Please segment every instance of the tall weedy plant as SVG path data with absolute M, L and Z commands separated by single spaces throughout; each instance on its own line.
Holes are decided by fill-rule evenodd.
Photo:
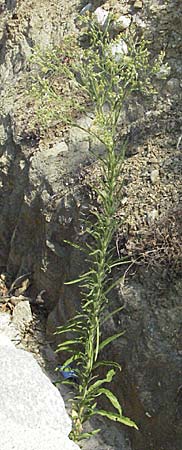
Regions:
M 86 438 L 100 430 L 95 430 L 90 433 L 84 432 L 83 425 L 90 417 L 97 414 L 137 429 L 137 425 L 130 419 L 124 416 L 119 401 L 106 385 L 111 382 L 115 374 L 115 370 L 121 368 L 116 362 L 103 360 L 101 356 L 103 350 L 113 341 L 123 335 L 122 331 L 103 340 L 102 333 L 102 325 L 121 308 L 107 314 L 108 294 L 120 280 L 112 281 L 111 272 L 114 267 L 126 262 L 114 259 L 111 245 L 117 226 L 116 214 L 120 197 L 121 186 L 119 182 L 124 158 L 124 144 L 120 151 L 116 151 L 117 133 L 117 127 L 124 100 L 129 97 L 131 92 L 138 90 L 148 94 L 153 92 L 152 77 L 159 69 L 162 57 L 151 64 L 145 40 L 138 41 L 133 33 L 120 39 L 110 40 L 110 24 L 112 20 L 108 21 L 107 26 L 103 32 L 90 16 L 82 20 L 83 29 L 81 35 L 86 37 L 87 43 L 83 45 L 83 37 L 80 41 L 81 45 L 77 44 L 76 58 L 68 43 L 65 56 L 60 52 L 62 60 L 62 66 L 60 61 L 58 48 L 54 53 L 54 58 L 42 56 L 38 53 L 39 67 L 43 75 L 33 82 L 33 88 L 36 98 L 41 98 L 42 108 L 46 105 L 47 101 L 56 100 L 55 116 L 59 116 L 63 99 L 52 83 L 56 72 L 62 75 L 74 85 L 73 93 L 78 99 L 78 94 L 85 99 L 85 105 L 91 102 L 94 108 L 95 118 L 91 127 L 86 130 L 90 135 L 95 137 L 104 145 L 105 153 L 100 159 L 101 174 L 99 191 L 95 186 L 100 202 L 100 210 L 92 210 L 92 220 L 87 221 L 85 232 L 88 238 L 84 249 L 89 268 L 87 272 L 80 275 L 78 279 L 65 283 L 70 284 L 79 283 L 81 290 L 81 300 L 80 311 L 64 325 L 58 328 L 57 333 L 62 336 L 62 341 L 59 345 L 57 351 L 69 354 L 69 358 L 63 363 L 62 371 L 66 370 L 73 366 L 76 377 L 78 381 L 75 385 L 76 392 L 72 402 L 72 411 L 73 429 L 70 435 L 74 441 Z M 106 396 L 112 406 L 111 411 L 100 409 L 98 405 L 98 400 L 102 395 Z M 73 125 L 81 127 L 75 122 L 71 109 L 67 120 Z M 99 371 L 104 368 L 106 375 L 101 379 L 99 375 Z M 66 70 L 64 71 L 65 58 L 67 58 Z

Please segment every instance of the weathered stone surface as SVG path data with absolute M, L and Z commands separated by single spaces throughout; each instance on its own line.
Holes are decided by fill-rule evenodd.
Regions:
M 126 43 L 122 38 L 121 40 L 114 44 L 111 44 L 110 49 L 111 49 L 111 53 L 113 57 L 114 60 L 118 62 L 122 59 L 123 55 L 127 55 L 128 51 L 128 48 Z
M 136 0 L 134 3 L 134 7 L 140 9 L 143 7 L 143 2 L 139 0 Z
M 70 143 L 70 147 L 73 152 L 73 153 L 77 153 L 79 160 L 80 158 L 80 153 L 83 154 L 85 153 L 85 157 L 89 150 L 89 134 L 84 131 L 81 129 L 74 127 L 70 129 L 69 137 Z M 83 118 L 78 121 L 78 125 L 86 130 L 90 127 L 92 123 L 92 119 L 88 118 L 90 117 L 87 117 Z
M 28 326 L 29 326 L 33 319 L 32 313 L 31 311 L 30 304 L 28 300 L 26 300 L 18 303 L 15 307 L 13 311 L 13 316 L 12 320 L 13 324 L 15 324 L 20 332 L 24 332 Z
M 131 22 L 131 18 L 128 16 L 121 15 L 118 19 L 114 22 L 113 27 L 114 30 L 119 33 L 120 32 L 126 29 L 130 26 Z
M 180 83 L 178 79 L 176 78 L 171 78 L 167 83 L 167 89 L 170 93 L 174 93 L 179 94 L 180 90 Z
M 0 333 L 6 335 L 9 339 L 17 344 L 19 344 L 21 341 L 21 337 L 20 332 L 18 328 L 15 324 L 12 324 L 11 318 L 9 313 L 5 312 L 6 313 L 1 312 L 0 315 Z
M 31 354 L 16 348 L 7 337 L 2 334 L 0 336 L 0 351 L 1 369 L 0 373 L 1 393 L 1 404 L 0 421 L 1 443 L 3 450 L 35 450 L 76 450 L 80 448 L 68 439 L 68 435 L 71 429 L 71 424 L 65 410 L 64 403 L 58 390 L 53 386 L 49 380 L 43 373 Z
M 159 171 L 158 169 L 154 169 L 154 171 L 153 169 L 150 175 L 151 181 L 154 185 L 159 179 Z
M 112 320 L 108 326 L 110 335 L 125 329 L 125 335 L 117 341 L 107 353 L 108 358 L 114 355 L 117 361 L 121 363 L 123 369 L 121 379 L 115 379 L 115 389 L 130 416 L 134 417 L 139 426 L 139 431 L 133 437 L 134 448 L 146 449 L 144 439 L 148 442 L 148 448 L 161 448 L 178 450 L 180 448 L 182 419 L 181 410 L 181 399 L 182 357 L 181 353 L 182 345 L 180 331 L 182 315 L 180 295 L 181 283 L 179 279 L 174 283 L 167 286 L 158 274 L 150 274 L 146 271 L 129 283 L 123 291 L 123 295 L 119 294 L 119 298 L 115 305 L 121 304 L 121 297 L 125 303 L 124 311 Z M 172 425 L 175 419 L 175 432 Z
M 106 26 L 108 18 L 108 13 L 109 15 L 108 11 L 104 10 L 105 9 L 100 7 L 98 8 L 94 11 L 94 15 L 99 25 L 104 28 Z

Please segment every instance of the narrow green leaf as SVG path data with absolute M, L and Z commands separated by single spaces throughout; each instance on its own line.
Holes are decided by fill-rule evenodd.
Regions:
M 103 366 L 116 368 L 120 370 L 121 370 L 121 367 L 117 362 L 111 361 L 102 360 L 97 362 L 93 365 L 93 370 L 94 370 L 99 367 L 105 367 Z
M 110 270 L 111 269 L 114 267 L 126 264 L 131 263 L 131 260 L 128 260 L 124 261 L 117 261 L 111 264 L 110 264 L 109 268 L 110 266 Z
M 104 293 L 106 295 L 108 295 L 109 292 L 121 282 L 124 280 L 124 276 L 122 274 L 122 276 L 118 278 L 115 282 L 113 282 L 111 286 L 108 287 Z
M 65 341 L 64 342 L 59 344 L 58 347 L 61 348 L 65 346 L 66 345 L 73 345 L 78 344 L 82 341 L 81 337 L 80 339 L 72 339 Z
M 86 314 L 80 314 L 82 313 L 75 315 L 73 319 L 69 320 L 67 324 L 59 327 L 57 329 L 54 333 L 55 335 L 60 334 L 67 333 L 73 330 L 72 329 L 74 326 L 75 328 L 75 330 L 80 328 L 83 329 L 86 319 Z M 80 320 L 81 319 L 83 320 Z
M 126 425 L 130 427 L 132 427 L 138 430 L 138 426 L 136 425 L 134 421 L 133 421 L 127 417 L 112 413 L 105 410 L 95 410 L 94 414 L 97 414 L 106 417 L 111 420 L 114 421 L 119 422 Z
M 101 379 L 97 381 L 89 387 L 87 393 L 88 391 L 88 394 L 92 393 L 93 391 L 97 391 L 100 386 L 107 382 L 111 382 L 114 375 L 115 375 L 115 371 L 116 370 L 112 369 L 107 373 L 106 378 L 102 379 Z
M 57 329 L 53 334 L 55 335 L 60 334 L 67 333 L 68 329 L 64 328 L 66 329 L 60 330 Z
M 75 318 L 75 321 L 71 324 L 68 323 L 66 326 L 60 327 L 58 328 L 56 332 L 53 333 L 55 334 L 62 334 L 72 332 L 81 332 L 79 331 L 83 329 L 83 321 L 77 322 Z
M 78 279 L 71 280 L 67 282 L 64 282 L 65 285 L 70 285 L 78 283 L 84 281 L 86 278 L 87 280 L 87 277 L 94 273 L 95 273 L 97 272 L 93 269 L 88 272 L 86 272 L 81 275 L 80 275 Z
M 95 353 L 94 360 L 96 361 L 98 357 L 99 349 L 100 334 L 99 321 L 97 317 L 96 318 L 96 344 Z
M 117 313 L 123 309 L 124 308 L 124 304 L 123 306 L 119 307 L 116 309 L 110 312 L 101 322 L 102 325 L 106 322 Z
M 79 440 L 86 439 L 91 437 L 95 435 L 101 431 L 101 429 L 97 429 L 90 432 L 84 433 L 83 433 L 79 435 Z
M 136 429 L 137 430 L 139 429 L 135 422 L 130 419 L 130 418 L 123 416 L 122 416 L 119 421 L 121 421 L 119 422 L 130 427 L 132 427 Z
M 63 352 L 64 351 L 70 353 L 74 354 L 72 353 L 74 353 L 74 348 L 70 348 L 69 346 L 66 346 L 62 348 L 59 348 L 55 351 L 58 353 L 59 352 Z
M 72 387 L 77 385 L 76 384 L 72 379 L 72 381 L 68 379 L 67 380 L 63 379 L 62 381 L 60 378 L 60 384 L 68 385 Z
M 118 412 L 120 416 L 122 415 L 122 411 L 121 406 L 118 400 L 114 394 L 108 389 L 104 388 L 100 388 L 99 391 L 99 395 L 100 395 L 104 394 L 109 400 L 114 407 Z
M 88 251 L 79 244 L 77 244 L 68 240 L 64 240 L 63 242 L 68 244 L 72 247 L 78 249 L 83 252 L 87 254 L 88 254 Z
M 75 284 L 80 283 L 81 279 L 82 278 L 77 278 L 79 279 L 75 279 L 67 282 L 64 282 L 64 285 L 71 285 Z
M 72 362 L 77 361 L 80 359 L 82 359 L 84 356 L 84 354 L 80 352 L 76 353 L 70 357 L 65 360 L 63 365 L 64 367 L 69 366 Z M 55 369 L 55 370 L 59 370 L 59 367 Z
M 117 333 L 111 336 L 110 336 L 100 343 L 99 350 L 100 351 L 104 348 L 109 344 L 123 335 L 126 332 L 119 332 L 121 333 Z
M 97 254 L 101 254 L 101 250 L 100 249 L 96 249 L 89 253 L 90 256 L 95 256 Z M 96 262 L 92 261 L 95 263 L 98 263 Z
M 83 326 L 79 326 L 76 328 L 73 327 L 75 326 L 71 326 L 66 329 L 68 330 L 64 329 L 66 330 L 61 330 L 58 332 L 53 334 L 59 334 L 59 335 L 61 334 L 73 332 L 71 333 L 80 333 L 81 331 L 82 329 L 83 331 Z M 74 325 L 77 326 L 77 324 Z

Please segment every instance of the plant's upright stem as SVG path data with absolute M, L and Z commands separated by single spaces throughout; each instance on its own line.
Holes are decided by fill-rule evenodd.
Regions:
M 95 246 L 97 250 L 92 259 L 92 265 L 95 269 L 93 282 L 90 286 L 82 306 L 85 311 L 85 304 L 91 296 L 93 300 L 90 304 L 87 320 L 88 327 L 87 332 L 87 338 L 85 342 L 84 355 L 86 363 L 85 371 L 80 381 L 79 394 L 79 401 L 76 406 L 73 401 L 73 408 L 77 407 L 77 415 L 73 425 L 72 437 L 74 435 L 74 440 L 78 440 L 79 436 L 82 431 L 82 427 L 86 417 L 89 403 L 88 392 L 90 381 L 93 376 L 93 369 L 94 365 L 97 361 L 99 353 L 99 345 L 101 332 L 100 327 L 101 312 L 107 301 L 105 294 L 105 281 L 108 270 L 108 251 L 115 229 L 114 217 L 117 207 L 116 195 L 117 175 L 117 162 L 114 145 L 114 139 L 112 139 L 112 145 L 106 145 L 106 158 L 102 164 L 103 174 L 104 175 L 103 184 L 105 188 L 102 199 L 102 210 L 97 216 L 97 222 L 94 226 Z

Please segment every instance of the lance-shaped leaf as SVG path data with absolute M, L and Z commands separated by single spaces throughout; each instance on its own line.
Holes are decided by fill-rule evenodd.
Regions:
M 81 433 L 79 436 L 79 440 L 86 439 L 91 437 L 95 435 L 101 431 L 101 429 L 97 429 L 95 430 L 94 430 L 90 432 Z
M 111 266 L 109 266 L 111 270 L 114 266 L 115 267 L 126 264 L 131 263 L 131 260 L 122 260 L 124 261 L 119 260 L 117 261 L 116 261 L 111 264 L 109 265 Z
M 116 309 L 112 311 L 105 317 L 101 320 L 101 323 L 102 325 L 106 322 L 117 313 L 123 309 L 124 308 L 124 304 L 123 306 L 119 307 Z
M 104 293 L 106 295 L 108 295 L 109 292 L 121 282 L 124 280 L 124 275 L 122 275 L 122 276 L 118 278 L 115 282 L 111 283 L 113 284 L 109 286 Z
M 97 414 L 106 417 L 111 420 L 117 422 L 119 422 L 126 425 L 130 427 L 132 427 L 138 430 L 138 427 L 135 422 L 130 419 L 129 418 L 124 416 L 120 416 L 119 414 L 112 413 L 105 410 L 96 410 L 95 409 L 94 414 Z
M 53 333 L 55 334 L 62 334 L 70 332 L 80 332 L 84 327 L 84 321 L 77 321 L 75 316 L 74 322 L 73 320 L 72 323 L 67 322 L 69 323 L 68 324 L 64 326 L 59 327 L 56 332 Z
M 111 336 L 110 336 L 100 343 L 99 350 L 100 351 L 104 349 L 102 348 L 104 348 L 109 344 L 123 335 L 126 332 L 119 332 L 121 333 L 117 333 Z
M 65 284 L 63 285 L 70 285 L 79 283 L 87 279 L 87 277 L 88 277 L 92 274 L 96 272 L 93 270 L 90 271 L 85 273 L 81 275 L 80 275 L 78 279 L 71 280 L 63 283 Z M 88 279 L 89 281 L 89 278 Z
M 95 354 L 94 358 L 96 362 L 97 361 L 99 350 L 99 344 L 100 334 L 99 321 L 97 316 L 96 318 L 96 345 L 95 350 Z
M 74 349 L 75 346 L 82 344 L 82 338 L 78 339 L 74 339 L 68 340 L 58 345 L 57 351 L 65 351 L 72 352 L 72 354 L 75 350 Z
M 104 388 L 100 388 L 99 391 L 99 395 L 100 395 L 104 394 L 109 400 L 114 407 L 118 412 L 120 416 L 122 415 L 122 411 L 121 406 L 116 396 L 108 389 Z
M 114 369 L 110 369 L 112 370 L 109 370 L 106 376 L 106 378 L 102 379 L 101 379 L 97 381 L 88 388 L 88 394 L 92 393 L 94 391 L 98 391 L 98 388 L 106 382 L 107 382 L 107 383 L 112 381 L 112 379 L 115 374 L 115 370 Z
M 99 367 L 105 367 L 103 366 L 115 368 L 121 370 L 121 368 L 120 364 L 116 363 L 118 362 L 106 360 L 102 360 L 97 362 L 93 365 L 93 370 L 94 370 Z
M 80 360 L 84 359 L 85 356 L 84 353 L 80 352 L 76 352 L 78 353 L 75 353 L 64 362 L 65 367 L 66 366 L 69 365 L 73 362 L 76 362 L 76 360 L 78 365 L 78 360 Z M 56 370 L 60 370 L 58 369 L 60 368 L 56 369 Z
M 87 254 L 88 254 L 88 250 L 87 252 L 86 248 L 84 248 L 81 246 L 79 245 L 81 244 L 77 244 L 68 240 L 65 240 L 62 242 L 66 243 L 74 248 L 78 249 L 83 252 Z

